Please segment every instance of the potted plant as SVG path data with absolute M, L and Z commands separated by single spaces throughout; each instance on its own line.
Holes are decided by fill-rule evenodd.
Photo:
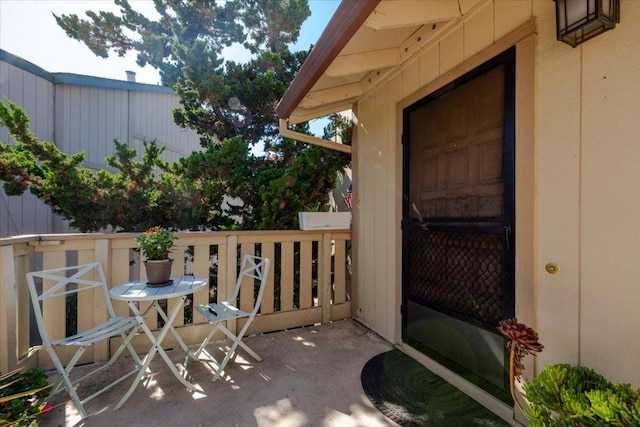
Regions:
M 168 258 L 174 243 L 177 239 L 171 231 L 160 226 L 156 226 L 150 228 L 135 238 L 139 249 L 145 257 L 144 263 L 149 286 L 162 286 L 170 284 L 170 276 L 173 259 Z

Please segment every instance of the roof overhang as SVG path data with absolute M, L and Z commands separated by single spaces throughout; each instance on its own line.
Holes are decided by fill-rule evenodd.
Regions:
M 376 84 L 399 68 L 420 51 L 437 41 L 449 27 L 453 26 L 464 16 L 485 0 L 343 0 L 310 54 L 278 105 L 276 110 L 279 118 L 286 120 L 289 125 L 349 109 L 375 88 Z

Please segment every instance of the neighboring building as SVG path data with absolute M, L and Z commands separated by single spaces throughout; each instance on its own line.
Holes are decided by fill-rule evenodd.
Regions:
M 95 169 L 106 168 L 105 157 L 114 154 L 113 139 L 125 142 L 142 154 L 142 141 L 156 139 L 158 144 L 167 147 L 163 155 L 165 160 L 174 161 L 200 148 L 198 136 L 194 131 L 183 129 L 174 124 L 172 110 L 179 106 L 179 97 L 169 88 L 146 84 L 65 73 L 49 73 L 36 65 L 0 49 L 0 99 L 12 101 L 24 108 L 31 121 L 31 130 L 39 139 L 54 142 L 60 149 L 69 154 L 85 151 L 85 166 Z M 0 237 L 38 233 L 61 233 L 70 230 L 67 222 L 52 214 L 49 208 L 30 194 L 19 197 L 7 197 L 0 188 Z M 11 142 L 6 128 L 0 128 L 0 141 Z M 135 78 L 130 73 L 128 79 Z
M 548 0 L 343 1 L 277 108 L 283 134 L 293 124 L 350 108 L 354 111 L 356 129 L 353 140 L 353 193 L 354 317 L 505 418 L 521 417 L 509 402 L 505 343 L 494 327 L 500 319 L 513 316 L 537 330 L 545 349 L 537 358 L 527 357 L 525 376 L 530 377 L 549 364 L 566 363 L 591 367 L 612 381 L 640 387 L 640 261 L 640 76 L 640 0 L 621 0 L 619 25 L 575 48 L 556 40 L 556 2 Z M 615 4 L 617 2 L 572 2 L 570 7 L 588 3 Z

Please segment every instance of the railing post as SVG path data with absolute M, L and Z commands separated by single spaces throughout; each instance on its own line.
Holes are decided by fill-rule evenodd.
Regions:
M 14 258 L 15 286 L 17 309 L 17 329 L 14 334 L 17 338 L 17 345 L 16 349 L 17 355 L 17 360 L 24 366 L 28 366 L 23 364 L 25 356 L 31 356 L 30 348 L 31 344 L 31 298 L 27 283 L 26 274 L 31 271 L 31 256 L 35 251 L 34 247 L 25 243 L 23 244 L 14 246 Z M 31 367 L 33 361 L 38 361 L 35 356 L 32 361 L 28 362 Z M 33 326 L 37 329 L 35 323 Z
M 330 232 L 325 232 L 319 248 L 318 283 L 318 295 L 322 310 L 322 323 L 329 323 L 331 319 L 331 248 L 332 236 Z
M 225 282 L 222 287 L 218 282 L 218 302 L 227 300 L 232 296 L 237 279 L 237 250 L 238 238 L 236 234 L 228 236 L 227 241 L 226 261 L 225 264 L 226 274 L 223 276 L 219 275 L 219 277 L 225 277 Z M 236 320 L 235 319 L 227 321 L 227 327 L 232 333 L 236 334 Z M 219 259 L 219 261 L 219 267 L 221 264 Z M 222 290 L 224 294 L 221 293 Z
M 210 281 L 210 246 L 200 244 L 194 246 L 194 253 L 193 274 L 196 276 L 206 277 Z M 201 292 L 194 295 L 193 305 L 205 305 L 209 303 L 209 291 L 211 288 L 211 283 L 209 283 L 206 294 Z M 193 325 L 205 322 L 205 318 L 199 314 L 196 310 L 193 310 Z M 220 268 L 220 255 L 218 255 L 218 268 Z
M 111 239 L 96 239 L 94 253 L 95 261 L 102 264 L 105 276 L 106 282 L 111 283 L 112 272 L 111 253 Z M 94 295 L 94 324 L 99 324 L 105 322 L 107 318 L 105 303 L 102 295 Z M 111 352 L 109 343 L 101 341 L 94 344 L 93 349 L 94 353 L 93 356 L 94 362 L 105 361 L 109 360 Z
M 4 246 L 0 248 L 0 299 L 3 309 L 0 313 L 0 372 L 5 373 L 15 368 L 17 356 L 16 349 L 17 317 L 17 302 L 15 284 L 15 262 L 13 246 Z
M 34 250 L 26 244 L 0 246 L 0 303 L 3 307 L 0 311 L 0 372 L 5 373 L 16 368 L 19 360 L 29 353 L 30 338 L 29 327 L 30 323 L 29 318 L 30 303 L 29 294 L 26 284 L 26 274 L 29 270 L 29 256 Z

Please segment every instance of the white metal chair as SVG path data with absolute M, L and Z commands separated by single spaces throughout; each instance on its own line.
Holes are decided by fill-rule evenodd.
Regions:
M 213 381 L 218 379 L 239 345 L 257 361 L 262 361 L 261 357 L 244 343 L 242 339 L 259 310 L 269 271 L 270 259 L 246 254 L 243 259 L 234 292 L 230 300 L 206 305 L 195 306 L 195 309 L 214 326 L 195 353 L 195 357 L 199 358 L 217 330 L 221 330 L 225 335 L 233 341 L 222 362 L 218 364 L 214 357 L 208 357 L 209 361 L 217 365 L 217 371 L 214 376 Z M 253 304 L 253 309 L 249 312 L 241 310 L 238 305 L 238 300 L 243 280 L 249 278 L 248 284 L 255 290 L 255 281 L 259 280 L 259 289 Z M 236 335 L 225 325 L 227 321 L 248 318 Z
M 84 404 L 103 393 L 139 370 L 142 365 L 130 342 L 139 328 L 137 320 L 133 317 L 117 316 L 113 309 L 101 263 L 92 263 L 81 265 L 27 273 L 27 279 L 37 325 L 44 345 L 60 377 L 55 383 L 52 394 L 65 387 L 82 417 L 88 418 Z M 107 320 L 101 324 L 67 337 L 51 337 L 42 311 L 56 307 L 64 307 L 67 295 L 76 294 L 91 289 L 99 294 L 95 296 L 102 299 L 107 312 Z M 89 377 L 110 367 L 126 347 L 136 364 L 135 368 L 86 398 L 80 399 L 76 389 L 77 385 Z M 123 341 L 107 363 L 78 378 L 71 378 L 71 372 L 78 362 L 85 350 L 97 342 L 119 336 Z M 77 348 L 66 367 L 63 364 L 57 350 L 69 346 Z M 45 281 L 41 286 L 37 286 L 35 278 L 40 278 Z M 66 318 L 65 311 L 63 310 L 55 316 Z

